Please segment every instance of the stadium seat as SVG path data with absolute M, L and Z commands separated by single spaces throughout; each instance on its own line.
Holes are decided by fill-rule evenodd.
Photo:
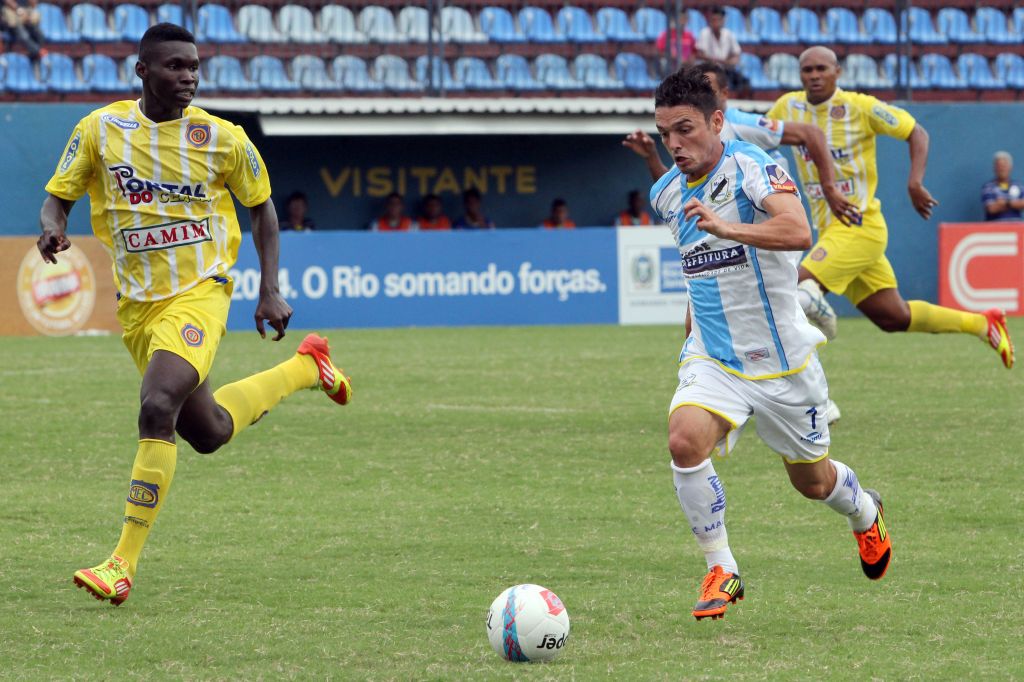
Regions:
M 536 80 L 533 76 L 529 65 L 525 58 L 520 55 L 512 54 L 505 54 L 498 57 L 495 63 L 496 79 L 504 88 L 515 91 L 533 91 L 545 89 L 544 85 Z
M 477 29 L 471 14 L 461 7 L 450 6 L 441 8 L 440 19 L 440 24 L 446 40 L 457 43 L 485 43 L 488 39 L 487 34 Z
M 122 79 L 118 71 L 117 65 L 111 57 L 101 54 L 86 55 L 82 60 L 82 80 L 90 90 L 97 92 L 127 92 L 130 88 L 129 84 Z
M 89 86 L 80 80 L 76 74 L 74 62 L 69 56 L 59 53 L 48 53 L 41 58 L 40 63 L 41 80 L 51 91 L 59 93 L 77 93 L 89 91 Z
M 334 74 L 334 81 L 338 83 L 346 90 L 358 92 L 378 92 L 383 90 L 383 86 L 370 76 L 366 63 L 362 58 L 346 55 L 342 55 L 334 58 L 332 62 L 332 70 Z
M 355 16 L 349 8 L 338 5 L 325 5 L 319 12 L 319 25 L 321 30 L 332 43 L 346 44 L 353 43 L 360 44 L 369 42 L 367 36 L 358 30 Z
M 5 53 L 0 55 L 0 69 L 3 73 L 4 77 L 3 83 L 6 90 L 18 94 L 33 94 L 46 92 L 47 87 L 37 79 L 31 61 L 26 55 L 18 53 Z
M 559 10 L 557 17 L 556 30 L 572 43 L 597 43 L 606 42 L 606 37 L 600 32 L 595 30 L 593 22 L 589 13 L 581 8 L 573 6 L 566 6 Z
M 966 86 L 965 80 L 959 75 L 954 72 L 951 62 L 945 55 L 930 53 L 924 55 L 920 58 L 919 63 L 922 79 L 933 88 L 946 89 L 959 89 Z
M 124 3 L 116 6 L 112 14 L 115 32 L 119 35 L 121 40 L 137 43 L 151 24 L 148 12 L 143 8 L 135 4 Z
M 480 12 L 480 25 L 482 30 L 491 42 L 500 43 L 518 43 L 525 42 L 526 38 L 519 29 L 516 20 L 508 10 L 502 7 L 487 6 Z
M 255 92 L 260 88 L 246 76 L 239 60 L 232 56 L 217 55 L 206 60 L 206 68 L 207 78 L 216 89 L 231 92 Z
M 653 41 L 657 39 L 661 33 L 667 30 L 668 23 L 666 15 L 662 10 L 649 7 L 644 7 L 636 10 L 633 18 L 637 31 L 643 35 L 646 40 Z M 697 31 L 691 26 L 688 28 L 693 32 L 696 38 Z
M 975 16 L 978 32 L 982 34 L 989 43 L 1002 44 L 1012 44 L 1021 42 L 1024 36 L 1011 30 L 1008 17 L 1000 10 L 989 7 L 980 7 L 976 12 Z
M 768 78 L 777 81 L 783 88 L 793 90 L 801 89 L 800 72 L 799 62 L 796 56 L 784 53 L 775 53 L 770 56 L 765 65 L 765 73 Z
M 827 10 L 825 17 L 827 31 L 834 36 L 835 41 L 841 44 L 851 44 L 856 45 L 867 44 L 872 41 L 871 36 L 861 30 L 856 16 L 849 8 L 835 7 Z
M 406 41 L 404 36 L 398 33 L 394 17 L 389 10 L 381 6 L 370 5 L 364 8 L 358 15 L 357 24 L 360 31 L 366 35 L 371 42 L 382 43 L 397 43 Z
M 646 62 L 641 55 L 629 52 L 617 54 L 614 61 L 615 78 L 620 81 L 630 90 L 649 92 L 658 87 L 660 81 L 650 76 Z
M 872 57 L 857 53 L 851 53 L 846 59 L 844 70 L 853 81 L 855 88 L 871 89 L 888 88 L 893 87 L 893 83 L 882 74 L 877 63 Z
M 796 35 L 799 42 L 807 44 L 825 44 L 834 42 L 835 37 L 826 31 L 822 31 L 821 19 L 817 13 L 806 8 L 794 7 L 789 10 L 786 17 L 790 32 Z
M 539 43 L 550 43 L 563 41 L 564 37 L 557 32 L 551 16 L 546 10 L 536 7 L 527 6 L 520 10 L 518 17 L 519 23 L 528 41 Z
M 999 75 L 993 74 L 988 61 L 984 56 L 974 53 L 962 53 L 957 60 L 957 68 L 967 87 L 978 89 L 1001 89 L 1006 87 L 1006 81 Z
M 439 57 L 433 57 L 432 61 L 424 55 L 417 58 L 414 65 L 416 79 L 426 87 L 438 89 L 442 88 L 447 91 L 460 91 L 464 89 L 463 83 L 454 78 L 447 62 Z M 431 63 L 434 69 L 428 73 L 428 67 Z
M 798 42 L 797 37 L 784 29 L 781 15 L 775 9 L 768 7 L 754 7 L 749 14 L 751 29 L 760 38 L 761 42 L 769 44 L 794 44 Z
M 628 15 L 622 9 L 611 7 L 605 7 L 597 10 L 596 17 L 598 30 L 605 35 L 608 40 L 616 42 L 639 42 L 644 40 L 643 34 L 635 30 L 631 23 Z
M 949 41 L 971 44 L 986 42 L 984 32 L 972 28 L 970 19 L 966 13 L 961 9 L 953 7 L 947 7 L 940 10 L 937 15 L 937 31 L 946 36 Z
M 765 74 L 762 62 L 758 56 L 748 52 L 742 52 L 737 68 L 748 80 L 752 89 L 757 90 L 776 90 L 782 87 L 779 82 L 769 77 Z
M 598 90 L 621 90 L 625 87 L 622 81 L 612 76 L 609 71 L 609 66 L 606 60 L 598 55 L 585 53 L 577 56 L 573 61 L 572 70 L 577 80 L 581 81 L 587 89 Z
M 306 55 L 301 55 L 293 58 L 291 62 L 291 70 L 294 80 L 301 89 L 317 92 L 340 90 L 341 86 L 329 76 L 324 60 L 318 56 Z
M 583 84 L 574 77 L 569 70 L 567 60 L 559 55 L 549 54 L 541 54 L 535 58 L 534 63 L 537 75 L 537 80 L 552 89 L 564 91 L 569 90 L 579 90 L 583 88 Z
M 453 71 L 454 78 L 467 90 L 498 90 L 503 87 L 495 80 L 483 59 L 472 57 L 461 57 L 454 62 Z
M 925 45 L 940 45 L 948 42 L 945 36 L 936 30 L 930 13 L 927 9 L 920 7 L 911 7 L 900 14 L 901 27 L 913 43 Z
M 210 3 L 200 6 L 197 12 L 198 30 L 196 36 L 197 40 L 201 42 L 236 44 L 247 42 L 246 37 L 239 33 L 234 24 L 234 20 L 229 10 L 224 6 Z
M 1016 7 L 1011 16 L 1011 31 L 1018 36 L 1024 36 L 1024 7 Z
M 250 79 L 262 90 L 273 92 L 296 92 L 299 88 L 298 84 L 289 77 L 281 60 L 272 56 L 261 55 L 252 58 L 249 63 Z
M 430 14 L 426 8 L 409 6 L 399 11 L 397 19 L 397 29 L 408 41 L 416 43 L 427 43 L 430 39 Z
M 278 23 L 281 32 L 289 41 L 302 44 L 322 44 L 327 42 L 327 37 L 316 28 L 313 12 L 306 7 L 293 4 L 282 6 L 278 14 Z
M 903 56 L 898 57 L 894 54 L 889 54 L 884 57 L 882 64 L 883 70 L 887 79 L 896 85 L 907 84 L 913 89 L 926 89 L 931 87 L 930 83 L 922 77 L 922 75 L 913 61 Z M 897 77 L 897 59 L 899 59 L 901 77 Z
M 166 2 L 158 6 L 156 13 L 156 21 L 170 23 L 185 27 L 188 31 L 194 31 L 194 28 L 191 15 L 186 19 L 182 9 L 181 3 Z
M 121 36 L 109 26 L 106 14 L 102 8 L 90 3 L 76 3 L 71 8 L 69 16 L 71 30 L 79 33 L 83 40 L 90 42 L 113 42 L 121 40 Z
M 845 90 L 855 90 L 857 87 L 856 81 L 851 71 L 847 67 L 843 66 L 837 79 L 837 86 Z
M 895 44 L 898 40 L 898 31 L 894 16 L 888 10 L 880 8 L 867 8 L 863 14 L 864 33 L 872 38 L 872 42 L 879 44 Z
M 1024 89 L 1024 57 L 1018 54 L 1012 53 L 1000 53 L 995 60 L 995 72 L 997 77 L 1003 79 L 1009 88 Z
M 131 90 L 137 91 L 141 91 L 142 87 L 141 81 L 135 73 L 135 66 L 138 61 L 138 54 L 133 54 L 124 58 L 122 63 L 123 75 L 123 79 L 127 84 Z
M 742 12 L 733 6 L 723 6 L 725 12 L 724 27 L 733 32 L 741 45 L 757 44 L 761 41 L 756 33 L 749 30 L 746 20 Z M 706 24 L 703 15 L 695 10 L 689 10 L 687 28 L 697 37 L 700 31 Z M 697 29 L 694 14 L 698 17 L 701 25 Z
M 403 58 L 392 55 L 380 55 L 374 59 L 374 71 L 376 78 L 386 90 L 401 92 L 409 92 L 423 89 L 422 83 L 415 80 L 411 77 L 408 64 Z
M 687 10 L 687 29 L 697 38 L 702 30 L 708 25 L 704 14 L 699 10 L 691 8 Z M 750 34 L 753 38 L 754 42 L 758 42 L 759 38 L 755 34 Z
M 279 32 L 275 25 L 271 11 L 265 7 L 251 4 L 240 7 L 236 15 L 238 30 L 251 41 L 259 43 L 282 43 L 286 41 L 286 37 Z
M 47 43 L 73 43 L 81 41 L 81 37 L 77 32 L 70 30 L 64 14 L 60 7 L 47 3 L 41 3 L 36 7 L 40 13 L 40 30 Z

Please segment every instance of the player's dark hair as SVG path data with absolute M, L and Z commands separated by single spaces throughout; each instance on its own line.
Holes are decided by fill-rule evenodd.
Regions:
M 634 189 L 628 192 L 627 198 L 630 202 L 636 198 L 640 196 L 640 191 L 636 189 Z
M 722 90 L 727 88 L 729 84 L 729 78 L 725 68 L 721 65 L 714 62 L 704 61 L 697 64 L 697 67 L 705 74 L 714 74 L 719 89 Z
M 566 207 L 567 203 L 565 199 L 559 198 L 555 198 L 552 203 L 552 210 L 562 207 Z
M 285 203 L 288 205 L 293 201 L 300 200 L 308 204 L 308 199 L 304 192 L 298 191 L 293 191 L 287 198 Z
M 482 196 L 479 190 L 475 188 L 467 188 L 463 193 L 462 197 L 464 201 L 468 199 L 472 199 L 481 200 Z
M 716 96 L 709 79 L 701 69 L 692 65 L 686 65 L 664 79 L 655 92 L 655 107 L 691 106 L 702 112 L 706 121 L 710 121 L 711 116 L 718 108 Z
M 166 42 L 181 42 L 196 43 L 194 35 L 186 29 L 177 25 L 165 22 L 156 24 L 146 30 L 139 43 L 139 61 L 147 61 L 155 45 Z
M 723 8 L 719 7 L 714 7 L 709 10 L 709 14 L 717 16 L 725 17 L 725 12 Z
M 401 194 L 397 192 L 392 192 L 386 196 L 385 200 L 388 201 L 395 198 L 402 200 L 403 198 Z

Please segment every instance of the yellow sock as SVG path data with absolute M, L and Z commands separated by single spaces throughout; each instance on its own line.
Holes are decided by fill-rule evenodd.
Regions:
M 299 390 L 315 387 L 320 376 L 315 361 L 310 356 L 297 354 L 290 359 L 268 370 L 224 386 L 214 392 L 214 400 L 231 415 L 233 422 L 233 438 L 242 430 L 255 422 L 283 399 Z
M 987 333 L 987 319 L 981 314 L 961 311 L 936 305 L 920 300 L 907 301 L 911 312 L 911 319 L 907 332 L 954 333 L 966 333 L 981 337 Z
M 139 557 L 150 530 L 158 515 L 171 484 L 176 466 L 176 444 L 154 439 L 141 439 L 133 467 L 130 488 L 126 504 L 121 537 L 114 553 L 123 558 L 129 563 L 129 572 L 133 577 L 136 573 Z

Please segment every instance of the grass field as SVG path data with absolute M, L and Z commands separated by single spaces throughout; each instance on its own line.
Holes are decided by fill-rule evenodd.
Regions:
M 863 578 L 845 520 L 791 490 L 779 461 L 748 430 L 736 453 L 716 466 L 729 494 L 729 534 L 747 584 L 747 599 L 729 610 L 726 620 L 697 622 L 689 616 L 705 566 L 675 501 L 665 443 L 665 408 L 676 385 L 677 329 L 597 327 L 441 330 L 335 331 L 330 337 L 356 385 L 355 403 L 342 410 L 314 391 L 295 396 L 220 452 L 202 457 L 183 444 L 173 487 L 147 547 L 131 598 L 119 609 L 95 601 L 72 586 L 71 572 L 104 559 L 116 542 L 135 442 L 138 377 L 118 338 L 0 339 L 0 557 L 0 679 L 612 679 L 849 680 L 1024 679 L 1024 472 L 1024 367 L 1007 373 L 983 344 L 960 336 L 884 335 L 861 320 L 843 320 L 839 337 L 822 354 L 843 419 L 833 430 L 833 453 L 884 495 L 896 560 L 883 582 Z M 491 651 L 483 627 L 486 608 L 503 588 L 519 582 L 539 582 L 561 595 L 572 618 L 572 636 L 561 658 L 547 665 L 506 664 Z M 215 386 L 287 358 L 302 334 L 294 331 L 279 345 L 237 332 L 223 342 L 213 377 Z M 1015 319 L 1011 329 L 1024 340 L 1024 324 Z

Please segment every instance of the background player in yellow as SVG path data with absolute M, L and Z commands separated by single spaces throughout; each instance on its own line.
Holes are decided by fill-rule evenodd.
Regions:
M 964 312 L 917 300 L 906 302 L 898 291 L 895 274 L 884 253 L 887 245 L 887 227 L 875 192 L 877 184 L 876 136 L 882 134 L 908 141 L 910 160 L 908 192 L 915 210 L 927 220 L 938 203 L 923 185 L 928 153 L 928 134 L 907 112 L 868 95 L 844 91 L 836 86 L 841 71 L 834 51 L 817 45 L 800 55 L 801 80 L 805 90 L 788 93 L 779 98 L 768 113 L 769 118 L 815 124 L 823 129 L 829 144 L 838 186 L 861 213 L 853 218 L 832 215 L 823 195 L 818 166 L 805 154 L 797 154 L 798 171 L 820 238 L 801 263 L 799 274 L 802 306 L 806 314 L 831 338 L 836 332 L 836 316 L 823 296 L 823 290 L 844 295 L 882 330 L 892 332 L 969 333 L 989 342 L 1007 368 L 1013 367 L 1014 354 L 1003 311 L 994 308 L 982 314 Z
M 326 339 L 310 333 L 292 358 L 269 370 L 211 391 L 207 377 L 225 328 L 232 287 L 228 273 L 236 258 L 241 235 L 228 188 L 250 211 L 252 234 L 261 266 L 261 285 L 255 316 L 256 328 L 265 339 L 265 323 L 276 329 L 275 342 L 284 336 L 292 311 L 278 290 L 278 225 L 266 169 L 258 153 L 241 128 L 190 105 L 198 86 L 199 60 L 193 34 L 173 24 L 157 24 L 144 33 L 135 72 L 144 85 L 140 101 L 119 101 L 88 114 L 76 127 L 46 191 L 38 246 L 43 259 L 55 263 L 58 254 L 71 246 L 65 229 L 74 202 L 89 192 L 93 231 L 110 252 L 118 295 L 118 318 L 124 330 L 123 340 L 142 375 L 138 449 L 132 471 L 120 540 L 109 560 L 74 574 L 75 584 L 118 606 L 130 595 L 142 547 L 169 491 L 177 460 L 175 431 L 201 453 L 213 452 L 296 390 L 319 387 L 342 406 L 352 397 L 348 378 L 332 364 Z

